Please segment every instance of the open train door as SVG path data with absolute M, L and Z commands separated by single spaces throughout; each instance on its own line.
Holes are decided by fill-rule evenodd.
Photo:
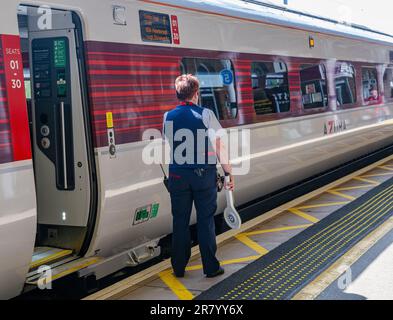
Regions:
M 84 85 L 83 44 L 79 17 L 71 11 L 48 9 L 43 10 L 35 7 L 25 7 L 25 11 L 19 15 L 27 20 L 27 40 L 31 86 L 31 104 L 33 159 L 37 194 L 38 232 L 36 245 L 40 247 L 53 247 L 72 250 L 77 256 L 87 250 L 88 244 L 94 225 L 94 217 L 93 154 L 91 144 L 87 106 Z

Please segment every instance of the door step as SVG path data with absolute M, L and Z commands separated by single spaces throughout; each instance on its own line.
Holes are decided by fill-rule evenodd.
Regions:
M 69 256 L 65 258 L 50 265 L 47 265 L 48 269 L 43 273 L 36 270 L 31 272 L 27 275 L 26 284 L 29 285 L 37 286 L 40 279 L 47 277 L 48 281 L 52 281 L 52 282 L 76 272 L 99 262 L 100 258 L 96 257 L 90 258 L 80 258 L 76 256 Z
M 41 266 L 46 265 L 50 265 L 59 261 L 67 258 L 71 256 L 72 256 L 73 252 L 72 250 L 68 250 L 56 248 L 44 247 L 39 247 L 35 248 L 34 252 L 30 266 L 30 272 L 37 269 Z

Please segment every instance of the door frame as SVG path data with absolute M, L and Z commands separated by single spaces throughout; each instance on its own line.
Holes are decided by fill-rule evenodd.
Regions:
M 75 47 L 79 72 L 79 77 L 81 92 L 82 109 L 83 111 L 86 142 L 87 158 L 89 165 L 90 201 L 85 238 L 78 254 L 80 256 L 85 256 L 89 249 L 95 231 L 98 212 L 98 189 L 97 168 L 95 158 L 93 134 L 93 129 L 89 105 L 90 97 L 89 98 L 88 82 L 85 45 L 83 35 L 83 26 L 82 17 L 78 12 L 73 9 L 68 10 L 65 8 L 58 8 L 54 6 L 52 9 L 71 13 L 73 22 L 75 25 Z M 39 5 L 32 5 L 28 3 L 20 2 L 19 5 L 34 8 L 39 8 Z
M 84 256 L 88 250 L 93 237 L 96 225 L 98 212 L 98 183 L 97 168 L 95 158 L 94 148 L 93 129 L 89 105 L 90 97 L 89 98 L 88 82 L 85 45 L 83 38 L 83 25 L 81 16 L 73 10 L 69 10 L 72 15 L 72 19 L 75 26 L 75 37 L 76 47 L 75 49 L 77 54 L 80 77 L 79 78 L 80 80 L 82 107 L 84 115 L 84 120 L 86 141 L 87 157 L 90 170 L 89 175 L 91 195 L 89 213 L 86 235 L 79 253 L 80 256 Z

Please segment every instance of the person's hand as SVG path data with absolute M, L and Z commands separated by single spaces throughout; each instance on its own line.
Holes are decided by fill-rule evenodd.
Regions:
M 224 186 L 226 190 L 233 191 L 234 191 L 235 186 L 234 179 L 233 175 L 231 174 L 230 176 L 229 174 L 230 180 L 229 182 L 225 182 L 225 186 Z

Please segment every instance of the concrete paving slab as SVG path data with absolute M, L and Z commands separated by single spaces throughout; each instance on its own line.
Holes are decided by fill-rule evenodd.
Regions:
M 268 230 L 278 228 L 293 226 L 302 225 L 310 223 L 310 222 L 294 214 L 287 211 L 286 211 L 281 214 L 273 219 L 269 220 L 270 221 L 265 222 L 261 225 L 249 230 L 250 232 L 260 230 Z
M 131 293 L 121 298 L 120 300 L 179 300 L 179 299 L 169 288 L 145 286 L 144 286 L 140 288 L 139 288 Z M 195 296 L 196 296 L 200 294 L 200 292 L 192 291 L 194 292 L 190 292 Z
M 232 264 L 230 265 L 223 266 L 225 270 L 225 274 L 221 276 L 214 278 L 210 279 L 205 277 L 202 270 L 194 271 L 188 271 L 184 279 L 181 279 L 182 284 L 183 284 L 191 291 L 205 291 L 207 290 L 216 284 L 222 281 L 226 278 L 245 267 L 247 264 Z

